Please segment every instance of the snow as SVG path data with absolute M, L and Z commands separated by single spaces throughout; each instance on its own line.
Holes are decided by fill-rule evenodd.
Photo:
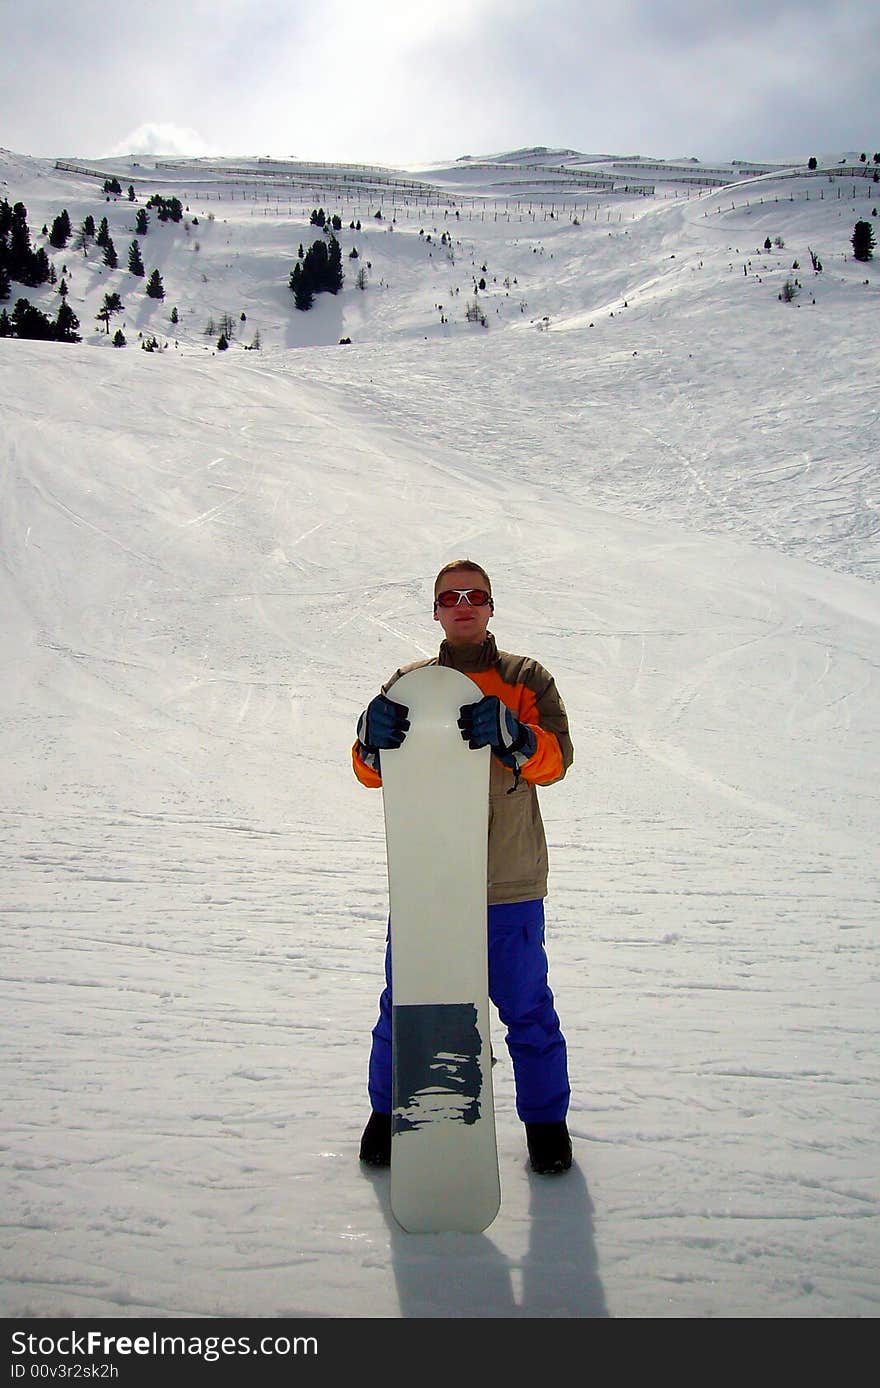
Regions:
M 60 253 L 85 341 L 70 346 L 0 340 L 0 600 L 6 656 L 0 694 L 5 1100 L 0 1308 L 6 1317 L 852 1317 L 878 1314 L 877 810 L 879 724 L 877 265 L 851 259 L 851 228 L 880 198 L 870 180 L 778 176 L 702 193 L 659 181 L 652 196 L 584 194 L 551 204 L 525 168 L 513 206 L 470 169 L 433 204 L 351 196 L 251 183 L 248 196 L 213 165 L 171 170 L 109 162 L 125 187 L 187 196 L 187 226 L 151 226 L 141 251 L 165 281 L 165 303 L 145 299 L 142 283 L 70 248 Z M 494 1018 L 502 1212 L 483 1236 L 407 1236 L 389 1214 L 387 1174 L 359 1168 L 368 1048 L 381 978 L 387 903 L 380 796 L 356 784 L 347 761 L 357 713 L 395 667 L 436 650 L 429 595 L 435 570 L 465 552 L 494 575 L 498 645 L 535 656 L 553 672 L 570 711 L 577 763 L 565 781 L 541 793 L 552 858 L 547 930 L 552 982 L 570 1051 L 575 1168 L 563 1179 L 530 1176 L 501 1032 Z M 126 198 L 105 203 L 98 179 L 0 152 L 0 195 L 25 202 L 33 230 L 58 213 L 106 215 L 124 266 L 135 213 Z M 316 204 L 341 213 L 345 290 L 298 315 L 286 280 Z M 117 351 L 94 316 L 108 287 L 121 291 L 128 347 Z M 203 331 L 222 312 L 246 320 L 226 354 Z M 464 320 L 484 263 L 486 328 Z M 27 296 L 54 316 L 57 295 L 47 285 Z M 138 350 L 138 331 L 170 345 L 158 354 Z M 792 305 L 777 296 L 794 274 L 803 288 Z M 364 293 L 351 269 L 372 261 Z

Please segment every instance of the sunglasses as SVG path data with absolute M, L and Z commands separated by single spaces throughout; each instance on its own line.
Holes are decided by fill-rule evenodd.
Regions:
M 445 590 L 439 593 L 435 600 L 435 607 L 453 608 L 457 606 L 464 600 L 469 606 L 480 607 L 492 602 L 490 593 L 484 589 L 474 588 L 475 589 Z

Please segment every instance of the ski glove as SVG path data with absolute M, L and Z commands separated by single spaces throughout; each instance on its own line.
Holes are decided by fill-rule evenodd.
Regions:
M 380 694 L 370 702 L 358 721 L 357 734 L 360 756 L 365 763 L 380 774 L 379 750 L 398 748 L 402 743 L 410 726 L 407 707 Z
M 473 704 L 464 705 L 460 710 L 458 724 L 463 738 L 472 749 L 489 746 L 496 758 L 518 775 L 523 764 L 535 754 L 537 743 L 534 732 L 494 695 L 488 695 Z

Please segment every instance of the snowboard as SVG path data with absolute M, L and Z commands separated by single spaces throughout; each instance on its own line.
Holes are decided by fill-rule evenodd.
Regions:
M 493 1221 L 501 1202 L 495 1131 L 488 998 L 487 874 L 489 748 L 470 750 L 457 727 L 460 707 L 483 697 L 476 683 L 449 667 L 423 666 L 399 678 L 388 695 L 409 708 L 410 729 L 401 748 L 381 752 L 389 891 L 392 976 L 392 1091 L 391 1208 L 397 1221 L 407 1232 L 480 1232 Z

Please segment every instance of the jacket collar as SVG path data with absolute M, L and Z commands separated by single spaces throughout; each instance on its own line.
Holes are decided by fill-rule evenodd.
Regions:
M 471 645 L 452 646 L 445 638 L 440 647 L 438 663 L 443 666 L 449 666 L 463 672 L 486 670 L 497 664 L 499 659 L 495 637 L 488 631 L 482 643 Z

